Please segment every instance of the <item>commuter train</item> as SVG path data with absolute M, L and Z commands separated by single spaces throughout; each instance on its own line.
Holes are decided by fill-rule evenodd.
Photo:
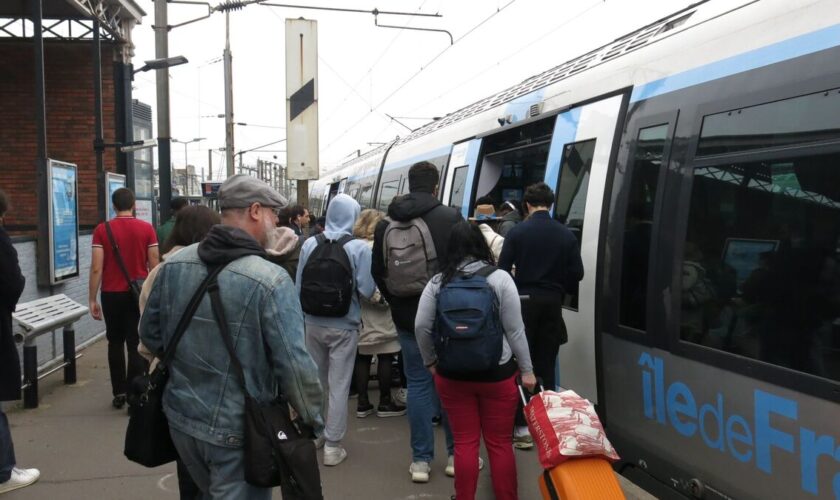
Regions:
M 559 354 L 560 384 L 596 401 L 610 437 L 622 457 L 620 471 L 662 498 L 840 498 L 840 3 L 836 0 L 703 1 L 448 115 L 349 162 L 313 183 L 309 199 L 315 213 L 323 212 L 333 195 L 345 192 L 365 206 L 386 210 L 393 197 L 407 192 L 407 170 L 416 161 L 427 160 L 441 169 L 440 200 L 469 216 L 478 196 L 491 196 L 497 203 L 522 197 L 525 186 L 543 180 L 557 191 L 553 214 L 578 235 L 586 273 L 578 291 L 562 303 L 570 339 Z

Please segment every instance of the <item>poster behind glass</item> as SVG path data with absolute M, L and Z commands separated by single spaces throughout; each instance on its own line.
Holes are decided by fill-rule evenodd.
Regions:
M 106 175 L 106 190 L 108 211 L 108 215 L 107 219 L 110 220 L 117 216 L 113 206 L 112 199 L 112 195 L 117 189 L 126 187 L 126 179 L 125 175 L 108 172 Z
M 50 197 L 50 283 L 57 283 L 79 275 L 78 235 L 77 169 L 76 165 L 49 159 Z

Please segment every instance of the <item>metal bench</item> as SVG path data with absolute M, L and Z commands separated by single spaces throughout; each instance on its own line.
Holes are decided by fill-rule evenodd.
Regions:
M 24 408 L 38 408 L 38 380 L 64 368 L 64 384 L 76 384 L 76 359 L 82 355 L 76 355 L 74 322 L 89 312 L 88 308 L 77 303 L 63 294 L 18 304 L 13 317 L 21 328 L 15 335 L 18 342 L 23 342 L 23 396 Z M 63 327 L 63 340 L 64 362 L 39 376 L 38 369 L 37 347 L 35 343 L 36 338 L 45 333 L 53 331 Z

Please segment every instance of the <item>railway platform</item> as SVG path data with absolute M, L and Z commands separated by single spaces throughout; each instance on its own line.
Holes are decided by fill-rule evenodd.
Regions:
M 113 499 L 138 500 L 178 498 L 174 464 L 148 469 L 128 461 L 122 454 L 127 415 L 125 410 L 115 410 L 111 406 L 106 343 L 102 340 L 86 349 L 85 354 L 78 362 L 78 382 L 73 385 L 63 385 L 60 377 L 50 377 L 43 381 L 39 408 L 26 410 L 17 405 L 6 405 L 19 466 L 40 468 L 42 477 L 34 485 L 2 495 L 4 500 L 27 500 L 60 498 L 64 500 Z M 321 467 L 325 498 L 353 500 L 448 500 L 454 491 L 452 479 L 445 476 L 446 453 L 440 451 L 433 464 L 431 480 L 428 484 L 412 484 L 408 474 L 410 458 L 408 421 L 406 417 L 356 419 L 354 406 L 351 411 L 345 445 L 349 455 L 345 462 L 334 468 Z M 540 470 L 536 453 L 532 451 L 516 451 L 520 498 L 527 500 L 540 499 L 537 481 Z M 625 479 L 619 477 L 629 500 L 649 500 L 654 498 Z M 486 468 L 480 473 L 478 498 L 493 498 L 489 470 Z M 438 430 L 437 450 L 444 450 L 443 431 Z M 282 498 L 278 487 L 272 498 Z

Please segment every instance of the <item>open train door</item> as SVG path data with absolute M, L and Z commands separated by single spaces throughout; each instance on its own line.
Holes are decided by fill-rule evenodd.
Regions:
M 596 277 L 600 271 L 597 266 L 600 244 L 602 213 L 609 166 L 620 130 L 619 124 L 626 108 L 625 94 L 619 94 L 571 109 L 558 115 L 555 122 L 545 173 L 545 182 L 556 191 L 556 199 L 552 214 L 565 224 L 578 238 L 585 273 L 578 290 L 567 293 L 563 305 L 563 316 L 567 327 L 569 341 L 559 349 L 558 362 L 559 375 L 556 380 L 563 387 L 572 389 L 594 402 L 598 402 L 598 366 L 600 362 L 597 318 Z

